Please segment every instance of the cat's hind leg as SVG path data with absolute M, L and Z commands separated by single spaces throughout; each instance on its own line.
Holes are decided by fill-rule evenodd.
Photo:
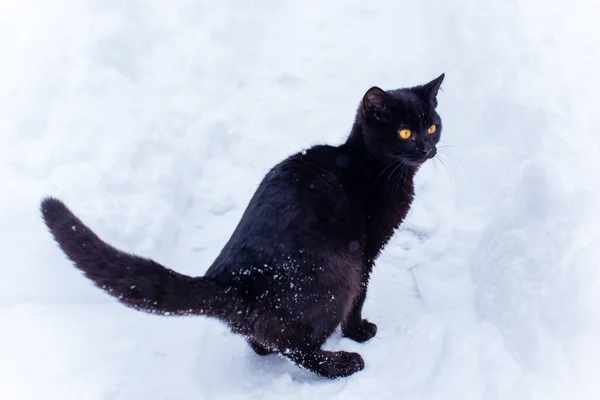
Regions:
M 290 324 L 287 328 L 278 331 L 294 333 L 290 335 L 281 336 L 273 338 L 274 348 L 279 349 L 275 351 L 250 337 L 247 340 L 250 346 L 258 355 L 265 356 L 274 352 L 278 352 L 296 364 L 318 375 L 329 378 L 336 378 L 349 376 L 363 369 L 364 367 L 364 362 L 361 356 L 357 353 L 338 351 L 334 352 L 321 350 L 320 347 L 328 335 L 323 335 L 323 338 L 316 341 L 305 331 L 306 327 L 299 324 Z
M 262 332 L 260 343 L 249 337 L 248 342 L 257 354 L 266 355 L 270 348 L 275 349 L 282 355 L 298 365 L 318 375 L 329 378 L 346 377 L 364 369 L 364 362 L 360 354 L 341 351 L 334 352 L 321 350 L 321 346 L 333 331 L 338 322 L 333 320 L 330 326 L 317 325 L 320 329 L 315 330 L 315 324 L 293 322 L 276 318 L 269 319 L 269 323 L 264 325 L 265 331 Z M 261 345 L 268 342 L 271 346 Z
M 314 296 L 302 298 L 295 303 L 289 302 L 288 307 L 262 313 L 252 324 L 253 330 L 251 336 L 265 347 L 275 349 L 282 355 L 298 365 L 318 375 L 329 378 L 334 378 L 350 376 L 364 368 L 364 362 L 360 354 L 341 351 L 325 351 L 320 348 L 340 323 L 348 299 L 341 295 L 330 297 L 326 291 L 322 302 L 314 302 Z M 313 290 L 309 293 L 321 294 L 317 290 Z
M 254 339 L 250 337 L 246 339 L 248 343 L 255 353 L 261 356 L 265 356 L 271 354 L 276 353 L 276 351 L 264 346 Z

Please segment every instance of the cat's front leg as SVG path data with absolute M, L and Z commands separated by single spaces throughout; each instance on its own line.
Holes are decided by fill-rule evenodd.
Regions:
M 365 271 L 362 278 L 359 293 L 355 300 L 351 310 L 348 314 L 346 318 L 342 323 L 341 327 L 343 336 L 344 336 L 361 343 L 367 341 L 376 335 L 377 329 L 377 325 L 362 318 L 362 310 L 365 299 L 368 286 L 369 275 L 369 271 Z

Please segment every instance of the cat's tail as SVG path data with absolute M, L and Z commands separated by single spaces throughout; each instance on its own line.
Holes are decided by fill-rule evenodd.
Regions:
M 152 260 L 125 253 L 109 245 L 103 241 L 85 225 L 60 201 L 54 198 L 45 198 L 41 204 L 43 218 L 50 231 L 61 248 L 80 270 L 99 287 L 118 299 L 122 303 L 137 310 L 155 314 L 172 315 L 205 315 L 227 320 L 239 305 L 234 294 L 211 279 L 204 277 L 189 277 L 166 268 Z

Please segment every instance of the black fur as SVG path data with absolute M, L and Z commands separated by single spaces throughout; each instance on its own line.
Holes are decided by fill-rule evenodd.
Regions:
M 206 315 L 221 319 L 235 331 L 246 336 L 252 348 L 261 355 L 277 352 L 319 375 L 332 378 L 350 375 L 364 368 L 364 361 L 358 353 L 322 351 L 320 347 L 340 323 L 343 335 L 359 342 L 367 341 L 376 334 L 377 326 L 361 317 L 369 278 L 375 259 L 407 214 L 414 195 L 413 178 L 421 164 L 435 155 L 435 146 L 441 135 L 441 121 L 435 109 L 443 75 L 426 85 L 386 92 L 372 87 L 363 97 L 348 141 L 340 146 L 316 146 L 305 152 L 293 155 L 274 167 L 261 182 L 232 236 L 204 277 L 193 278 L 179 274 L 152 261 L 122 252 L 103 242 L 59 200 L 46 197 L 41 206 L 44 220 L 61 248 L 85 275 L 124 304 L 145 312 L 173 315 Z M 406 127 L 414 133 L 409 139 L 399 139 L 398 132 Z M 431 125 L 437 125 L 434 135 L 426 132 Z

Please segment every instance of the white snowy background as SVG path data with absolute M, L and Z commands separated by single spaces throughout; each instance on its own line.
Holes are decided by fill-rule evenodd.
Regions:
M 318 399 L 600 399 L 600 180 L 600 99 L 600 6 L 596 0 L 389 0 L 385 1 L 169 0 L 1 0 L 0 15 L 0 400 Z M 202 275 L 227 240 L 264 172 L 287 155 L 317 143 L 339 144 L 345 139 L 364 91 L 374 84 L 388 89 L 424 83 L 446 72 L 439 108 L 444 124 L 442 156 L 449 171 L 438 161 L 429 162 L 418 174 L 417 193 L 411 214 L 384 253 L 373 275 L 364 314 L 379 326 L 378 336 L 360 345 L 335 334 L 326 347 L 361 352 L 367 368 L 350 378 L 331 381 L 311 375 L 277 356 L 259 357 L 220 323 L 204 318 L 173 319 L 145 315 L 126 308 L 94 287 L 70 265 L 46 231 L 38 210 L 40 198 L 48 194 L 61 198 L 104 239 L 125 250 L 149 257 L 185 274 Z

